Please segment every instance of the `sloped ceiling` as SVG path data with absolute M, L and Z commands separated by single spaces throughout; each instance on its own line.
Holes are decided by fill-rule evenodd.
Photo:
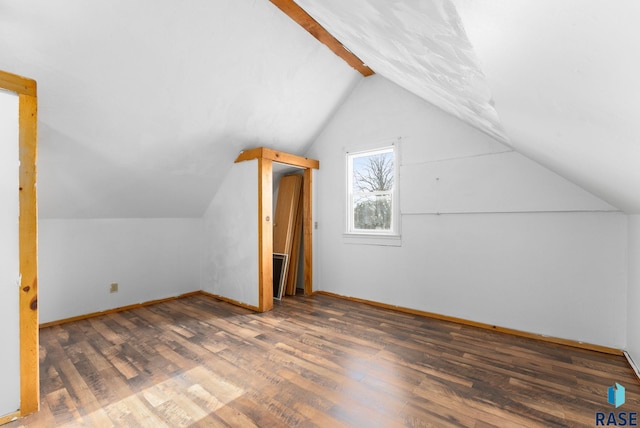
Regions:
M 515 149 L 562 175 L 627 213 L 640 213 L 640 78 L 640 33 L 637 26 L 640 21 L 640 2 L 629 0 L 606 1 L 602 0 L 528 0 L 490 1 L 454 0 L 491 89 L 500 119 Z
M 490 91 L 485 78 L 477 63 L 473 49 L 466 36 L 459 17 L 453 4 L 448 1 L 326 0 L 321 2 L 310 0 L 296 0 L 296 2 L 377 73 L 383 75 L 397 84 L 503 142 L 508 142 L 493 105 Z
M 0 69 L 34 78 L 39 83 L 40 155 L 39 195 L 41 217 L 196 217 L 201 216 L 240 149 L 264 145 L 302 155 L 334 111 L 362 77 L 266 0 L 195 0 L 183 3 L 177 0 L 55 0 L 0 0 Z M 553 170 L 628 213 L 640 213 L 640 91 L 637 23 L 640 19 L 640 2 L 633 0 L 419 0 L 296 0 L 304 9 L 379 74 Z
M 244 149 L 263 145 L 302 155 L 329 117 L 362 77 L 267 1 L 197 0 L 186 2 L 175 0 L 55 0 L 0 0 L 0 69 L 35 79 L 38 83 L 39 105 L 39 211 L 42 218 L 175 217 L 201 217 L 238 153 Z
M 609 2 L 601 0 L 429 0 L 419 1 L 397 0 L 327 0 L 320 2 L 309 0 L 295 1 L 376 72 L 440 108 L 512 147 L 628 213 L 640 213 L 640 79 L 640 34 L 636 28 L 640 18 L 640 3 L 632 0 Z

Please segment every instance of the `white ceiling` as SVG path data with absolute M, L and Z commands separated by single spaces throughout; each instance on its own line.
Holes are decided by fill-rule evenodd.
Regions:
M 244 149 L 263 145 L 297 154 L 305 151 L 333 112 L 362 77 L 268 1 L 206 0 L 179 1 L 175 0 L 55 0 L 0 0 L 0 69 L 37 79 L 39 95 L 39 208 L 41 217 L 201 217 L 238 153 Z
M 267 0 L 193 0 L 187 3 L 176 0 L 55 0 L 0 0 L 0 69 L 37 79 L 39 87 L 39 195 L 41 217 L 200 217 L 241 149 L 264 145 L 302 155 L 361 77 Z M 636 77 L 640 70 L 640 3 L 635 0 L 419 0 L 326 0 L 322 2 L 296 1 L 377 73 L 537 161 L 629 213 L 640 213 L 640 80 Z
M 500 119 L 515 149 L 555 171 L 628 213 L 640 213 L 640 6 L 640 2 L 633 0 L 529 0 L 489 1 L 455 0 L 468 36 L 475 49 L 492 92 Z
M 492 102 L 490 90 L 455 8 L 450 1 L 326 0 L 320 2 L 312 0 L 296 0 L 296 2 L 378 74 L 382 75 L 408 90 L 502 142 L 509 143 Z
M 295 0 L 375 71 L 433 104 L 465 121 L 569 179 L 615 206 L 630 213 L 640 213 L 640 78 L 640 30 L 640 2 L 633 0 L 471 0 L 327 0 L 321 1 Z

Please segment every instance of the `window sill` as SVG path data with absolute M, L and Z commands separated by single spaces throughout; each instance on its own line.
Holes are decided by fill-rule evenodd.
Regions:
M 366 245 L 391 246 L 399 247 L 402 246 L 402 240 L 400 235 L 388 235 L 366 234 L 345 233 L 343 236 L 343 243 L 347 244 Z

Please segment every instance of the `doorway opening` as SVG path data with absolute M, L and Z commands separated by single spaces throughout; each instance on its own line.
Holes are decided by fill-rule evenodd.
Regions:
M 273 183 L 274 163 L 276 172 L 281 171 L 282 166 L 299 168 L 302 172 L 302 182 L 301 186 L 302 198 L 302 226 L 301 239 L 303 272 L 302 281 L 304 294 L 313 294 L 313 221 L 312 217 L 313 169 L 319 169 L 319 161 L 274 150 L 267 148 L 261 147 L 241 152 L 235 163 L 254 159 L 258 160 L 258 286 L 259 290 L 258 303 L 258 311 L 263 312 L 273 309 L 273 259 L 274 249 L 273 218 L 274 214 L 273 205 Z

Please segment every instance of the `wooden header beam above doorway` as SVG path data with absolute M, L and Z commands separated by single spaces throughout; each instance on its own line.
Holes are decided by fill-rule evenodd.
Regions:
M 235 163 L 253 159 L 267 159 L 279 163 L 305 168 L 315 169 L 319 169 L 319 161 L 312 159 L 291 154 L 264 147 L 259 147 L 242 151 L 238 156 Z
M 276 6 L 306 30 L 313 36 L 360 73 L 366 77 L 374 74 L 374 71 L 366 65 L 355 55 L 350 51 L 339 41 L 334 37 L 312 17 L 292 0 L 269 0 Z
M 15 92 L 19 94 L 31 96 L 35 97 L 37 92 L 37 86 L 35 80 L 30 79 L 0 70 L 0 88 L 8 90 Z

